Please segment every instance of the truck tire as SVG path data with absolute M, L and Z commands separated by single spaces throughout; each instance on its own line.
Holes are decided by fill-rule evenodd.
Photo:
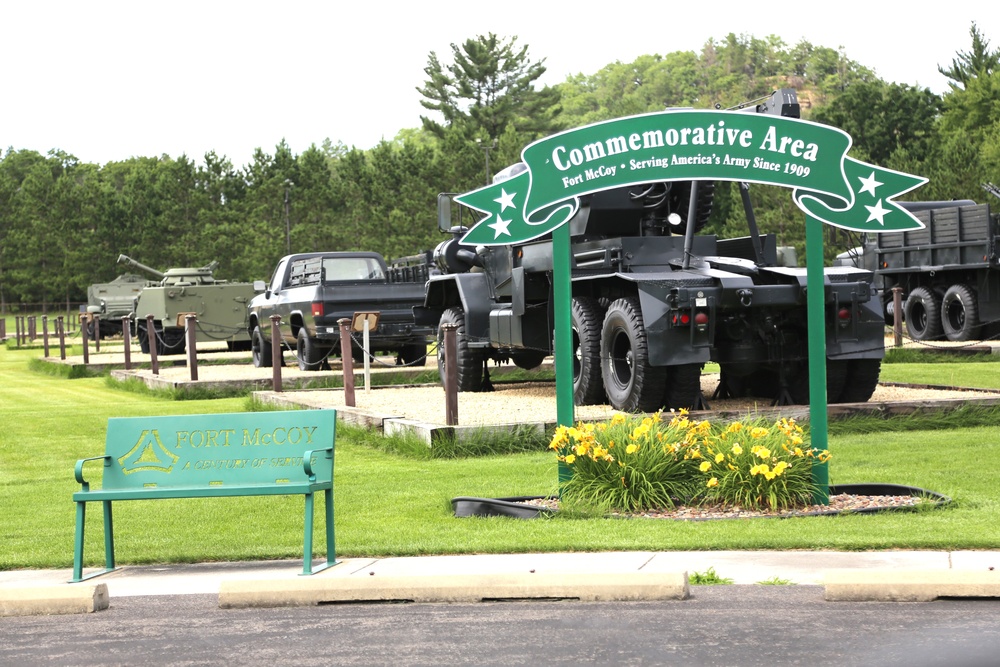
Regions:
M 397 365 L 412 366 L 425 366 L 427 358 L 427 345 L 423 342 L 417 342 L 404 345 L 399 349 L 397 361 Z
M 261 368 L 272 367 L 273 360 L 272 357 L 272 346 L 269 340 L 265 338 L 259 326 L 256 326 L 253 331 L 251 341 L 252 362 L 254 367 Z
M 519 368 L 526 370 L 532 370 L 538 368 L 546 357 L 546 352 L 540 350 L 524 349 L 513 350 L 510 354 L 512 362 Z
M 853 359 L 848 361 L 847 377 L 842 391 L 839 397 L 838 403 L 848 403 L 867 402 L 873 394 L 877 386 L 879 380 L 881 360 L 877 359 Z
M 832 360 L 828 359 L 826 363 L 826 401 L 830 404 L 844 402 L 843 395 L 850 371 L 850 362 L 855 360 Z M 787 390 L 793 404 L 810 404 L 809 374 L 808 363 L 795 364 L 794 369 L 788 371 L 787 384 Z
M 325 350 L 318 346 L 316 340 L 309 336 L 307 331 L 304 327 L 299 329 L 296 341 L 296 350 L 299 369 L 303 371 L 316 371 L 321 370 L 322 366 L 326 359 Z
M 663 407 L 667 409 L 692 409 L 698 404 L 701 390 L 701 378 L 702 364 L 687 364 L 668 367 L 666 386 L 663 401 Z
M 438 370 L 443 384 L 445 380 L 445 370 L 446 360 L 445 356 L 444 325 L 449 324 L 456 324 L 456 344 L 457 356 L 456 361 L 458 380 L 458 391 L 477 392 L 483 390 L 483 373 L 484 355 L 483 350 L 469 347 L 466 334 L 465 317 L 464 311 L 459 307 L 448 308 L 443 312 L 439 322 L 437 338 L 438 356 Z
M 966 284 L 957 284 L 948 288 L 942 299 L 941 314 L 943 332 L 949 341 L 966 341 L 978 338 L 980 327 L 978 304 L 975 292 Z
M 943 332 L 941 320 L 941 299 L 931 289 L 924 287 L 917 287 L 911 291 L 905 303 L 904 317 L 908 335 L 914 340 L 921 341 L 939 340 Z
M 571 319 L 573 354 L 573 376 L 574 402 L 578 405 L 594 405 L 603 404 L 607 399 L 602 379 L 601 358 L 601 331 L 603 316 L 603 310 L 596 299 L 588 297 L 573 297 L 571 308 Z
M 649 364 L 646 334 L 638 298 L 633 296 L 618 299 L 611 303 L 605 316 L 601 337 L 601 352 L 603 383 L 610 405 L 616 409 L 628 412 L 653 412 L 661 407 L 666 387 L 666 367 L 654 367 Z

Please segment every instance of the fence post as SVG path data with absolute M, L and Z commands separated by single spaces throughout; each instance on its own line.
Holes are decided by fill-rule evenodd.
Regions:
M 342 360 L 342 377 L 344 385 L 345 401 L 345 405 L 349 407 L 356 407 L 355 387 L 353 361 L 352 341 L 349 329 L 351 322 L 349 318 L 338 319 Z
M 60 359 L 65 361 L 66 357 L 65 332 L 64 316 L 59 315 L 57 321 L 57 325 L 60 348 Z
M 457 325 L 453 323 L 446 323 L 441 326 L 444 331 L 445 361 L 445 372 L 444 385 L 446 397 L 446 425 L 458 425 L 458 376 L 457 353 Z
M 36 331 L 36 316 L 28 316 L 28 330 L 29 334 L 27 340 L 29 342 L 33 342 L 37 338 Z
M 894 339 L 895 347 L 901 347 L 903 343 L 902 340 L 902 288 L 898 286 L 892 288 L 893 298 Z
M 89 364 L 89 346 L 88 331 L 85 319 L 85 315 L 80 315 L 81 335 L 81 340 L 83 348 L 83 362 L 85 366 Z
M 6 339 L 6 318 L 0 315 L 0 341 Z
M 126 315 L 121 317 L 122 323 L 123 342 L 124 346 L 124 366 L 125 370 L 131 370 L 131 317 Z
M 186 340 L 187 358 L 190 374 L 190 381 L 198 381 L 197 353 L 196 348 L 196 315 L 192 314 L 185 315 L 185 332 Z
M 154 325 L 154 315 L 148 314 L 146 317 L 146 328 L 152 374 L 157 376 L 159 370 L 157 350 L 157 337 Z
M 280 333 L 280 329 L 281 315 L 272 315 L 269 317 L 271 324 L 272 382 L 272 390 L 278 394 L 283 390 L 282 383 L 282 370 L 283 358 L 281 345 L 282 341 Z
M 99 323 L 100 325 L 99 315 L 95 314 L 91 317 L 91 322 L 93 333 L 93 338 L 95 345 L 95 352 L 100 352 L 100 341 L 101 337 Z
M 49 347 L 48 324 L 48 317 L 44 315 L 42 317 L 43 345 L 43 356 L 48 359 L 49 353 Z
M 22 336 L 21 331 L 21 316 L 15 314 L 15 336 L 16 346 L 19 348 L 21 345 L 21 340 Z

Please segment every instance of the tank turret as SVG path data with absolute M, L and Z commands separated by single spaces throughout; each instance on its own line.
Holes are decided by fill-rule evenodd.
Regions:
M 158 278 L 160 286 L 182 286 L 215 284 L 219 282 L 214 279 L 214 271 L 219 265 L 219 261 L 214 261 L 202 267 L 194 268 L 171 268 L 164 272 L 159 271 L 143 264 L 121 253 L 118 259 L 118 263 L 124 263 L 144 271 Z

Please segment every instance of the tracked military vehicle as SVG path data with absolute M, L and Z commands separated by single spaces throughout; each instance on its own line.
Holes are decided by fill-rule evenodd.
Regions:
M 122 334 L 122 318 L 132 314 L 136 298 L 149 281 L 138 274 L 124 273 L 107 283 L 96 283 L 89 286 L 88 291 L 87 319 L 88 335 L 93 340 L 99 336 L 101 339 Z M 98 323 L 95 328 L 95 315 Z
M 781 404 L 809 402 L 806 268 L 779 265 L 776 237 L 758 233 L 747 184 L 740 184 L 749 235 L 730 239 L 700 234 L 712 211 L 715 183 L 703 181 L 663 181 L 602 191 L 581 197 L 580 209 L 568 223 L 571 235 L 573 378 L 575 402 L 580 405 L 607 403 L 618 410 L 651 412 L 663 408 L 690 408 L 708 405 L 699 383 L 705 362 L 719 363 L 722 378 L 715 397 L 757 396 Z M 554 350 L 553 267 L 551 234 L 519 245 L 468 247 L 458 242 L 469 227 L 453 217 L 470 213 L 447 195 L 439 196 L 439 228 L 454 235 L 434 251 L 441 274 L 429 278 L 418 320 L 439 323 L 439 366 L 444 364 L 443 327 L 449 323 L 458 326 L 457 362 L 460 391 L 480 391 L 490 387 L 487 362 L 511 361 L 519 367 L 533 368 Z M 827 399 L 831 403 L 868 401 L 877 385 L 884 348 L 884 323 L 870 270 L 840 266 L 824 268 Z M 784 90 L 750 111 L 798 117 L 794 91 Z M 520 163 L 497 175 L 497 180 L 509 178 L 525 167 Z
M 172 268 L 162 272 L 140 263 L 124 254 L 117 261 L 144 271 L 157 279 L 155 284 L 145 287 L 135 299 L 133 307 L 135 334 L 144 353 L 149 353 L 149 335 L 157 335 L 157 351 L 161 354 L 180 354 L 186 351 L 185 327 L 187 314 L 196 315 L 196 343 L 225 342 L 230 351 L 250 349 L 250 338 L 247 332 L 247 306 L 254 295 L 253 284 L 248 282 L 230 282 L 213 278 L 218 261 L 196 268 Z M 154 331 L 147 331 L 147 317 L 153 315 Z

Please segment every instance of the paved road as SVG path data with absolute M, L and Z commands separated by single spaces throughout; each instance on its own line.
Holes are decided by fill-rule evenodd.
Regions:
M 586 603 L 566 601 L 544 601 L 455 604 L 356 604 L 264 609 L 219 609 L 216 595 L 139 596 L 114 598 L 109 610 L 86 615 L 0 618 L 0 665 L 241 665 L 510 665 L 575 664 L 618 665 L 908 665 L 986 666 L 1000 663 L 1000 600 L 943 600 L 929 603 L 825 602 L 820 586 L 754 586 L 692 586 L 692 598 L 680 602 Z

